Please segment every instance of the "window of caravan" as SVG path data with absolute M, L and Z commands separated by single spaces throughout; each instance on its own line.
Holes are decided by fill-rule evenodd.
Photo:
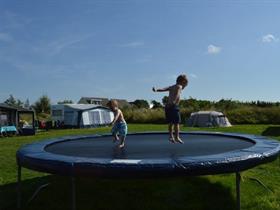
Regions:
M 220 115 L 222 116 L 218 116 L 219 121 L 219 125 L 220 124 L 226 125 L 227 124 L 226 119 L 224 115 Z
M 65 111 L 64 116 L 64 121 L 65 125 L 72 125 L 74 116 L 74 112 L 72 111 Z
M 92 111 L 88 113 L 90 114 L 89 115 L 90 123 L 95 125 L 99 125 L 101 124 L 101 120 L 99 111 Z
M 104 125 L 105 124 L 107 124 L 111 123 L 111 119 L 110 112 L 105 110 L 104 110 L 102 111 L 101 112 L 101 116 L 103 120 Z
M 7 114 L 1 113 L 0 114 L 0 126 L 3 126 L 8 125 L 8 118 Z
M 198 114 L 197 121 L 197 126 L 210 126 L 208 125 L 209 123 L 209 115 L 207 114 L 200 114 L 199 116 Z
M 24 128 L 33 128 L 33 114 L 31 113 L 19 113 L 18 115 L 19 123 L 19 127 Z
M 62 110 L 52 110 L 52 116 L 57 117 L 61 117 L 62 115 Z

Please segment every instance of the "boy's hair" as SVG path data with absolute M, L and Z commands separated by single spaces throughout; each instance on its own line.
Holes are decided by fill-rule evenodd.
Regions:
M 179 75 L 176 80 L 176 82 L 177 84 L 182 82 L 186 82 L 186 84 L 188 84 L 188 80 L 186 75 L 184 74 L 180 75 Z
M 112 99 L 106 104 L 111 107 L 113 107 L 111 106 L 118 107 L 118 103 L 117 100 Z

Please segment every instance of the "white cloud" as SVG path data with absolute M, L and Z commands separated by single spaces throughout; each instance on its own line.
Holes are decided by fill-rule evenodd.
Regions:
M 121 47 L 126 47 L 131 48 L 140 47 L 144 45 L 144 42 L 139 42 L 135 41 L 137 42 L 131 42 L 118 45 Z
M 190 76 L 191 77 L 195 79 L 198 77 L 196 74 L 191 73 Z
M 53 41 L 47 42 L 43 42 L 38 46 L 33 46 L 32 48 L 34 52 L 39 53 L 43 53 L 49 56 L 54 56 L 61 53 L 62 52 L 67 48 L 76 46 L 80 43 L 93 36 L 93 34 L 88 34 L 84 35 L 76 35 L 75 37 L 61 38 Z
M 50 50 L 50 55 L 54 55 L 58 54 L 63 50 L 68 47 L 72 46 L 85 40 L 91 37 L 93 35 L 87 35 L 78 37 L 72 39 L 64 40 L 55 41 L 49 44 Z
M 273 42 L 277 42 L 280 40 L 273 35 L 271 34 L 267 34 L 262 37 L 262 42 L 267 43 Z
M 7 42 L 9 42 L 13 40 L 12 36 L 10 34 L 6 33 L 0 33 L 0 41 Z
M 221 52 L 222 48 L 211 44 L 208 46 L 207 53 L 210 54 L 217 54 Z

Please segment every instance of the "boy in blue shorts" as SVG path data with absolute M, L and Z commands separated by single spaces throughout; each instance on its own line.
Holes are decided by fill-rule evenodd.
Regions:
M 114 141 L 118 141 L 120 140 L 119 148 L 123 148 L 125 145 L 125 140 L 127 133 L 127 125 L 122 112 L 118 107 L 118 102 L 115 100 L 110 100 L 108 103 L 109 108 L 111 109 L 114 114 L 114 118 L 111 124 L 112 124 L 112 132 L 114 139 Z
M 160 92 L 169 91 L 169 94 L 168 101 L 165 107 L 165 113 L 167 122 L 169 125 L 169 140 L 173 143 L 178 142 L 182 144 L 184 143 L 180 138 L 179 134 L 180 130 L 180 127 L 181 119 L 179 107 L 180 97 L 182 91 L 188 84 L 188 80 L 186 75 L 179 75 L 176 80 L 176 84 L 165 88 L 157 89 L 153 86 L 153 91 L 156 92 Z M 174 139 L 173 131 L 173 127 L 175 131 L 175 137 Z

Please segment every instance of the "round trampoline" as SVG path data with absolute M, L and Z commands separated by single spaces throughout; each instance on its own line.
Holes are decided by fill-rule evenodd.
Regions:
M 43 172 L 74 177 L 79 176 L 112 177 L 149 177 L 154 176 L 158 177 L 206 175 L 224 173 L 237 173 L 237 197 L 239 197 L 239 185 L 240 181 L 239 172 L 246 170 L 260 164 L 272 161 L 276 159 L 280 152 L 280 146 L 279 142 L 268 139 L 262 136 L 257 136 L 241 134 L 198 132 L 181 132 L 181 138 L 186 143 L 182 144 L 177 143 L 173 144 L 168 141 L 168 133 L 158 132 L 151 133 L 136 133 L 127 135 L 126 145 L 124 149 L 119 149 L 116 144 L 112 144 L 112 135 L 73 136 L 42 141 L 26 145 L 19 149 L 16 155 L 19 168 L 19 183 L 21 175 L 21 167 Z
M 112 135 L 103 135 L 67 137 L 30 144 L 23 147 L 17 152 L 18 165 L 31 169 L 44 172 L 63 175 L 90 175 L 106 177 L 121 176 L 134 176 L 195 175 L 202 175 L 224 173 L 229 173 L 246 170 L 259 164 L 267 162 L 276 159 L 280 149 L 279 142 L 271 140 L 261 136 L 256 136 L 236 134 L 210 133 L 198 132 L 191 132 L 187 133 L 181 133 L 181 137 L 185 144 L 173 144 L 169 142 L 167 133 L 137 133 L 128 135 L 125 148 L 120 150 L 116 144 L 112 144 Z

